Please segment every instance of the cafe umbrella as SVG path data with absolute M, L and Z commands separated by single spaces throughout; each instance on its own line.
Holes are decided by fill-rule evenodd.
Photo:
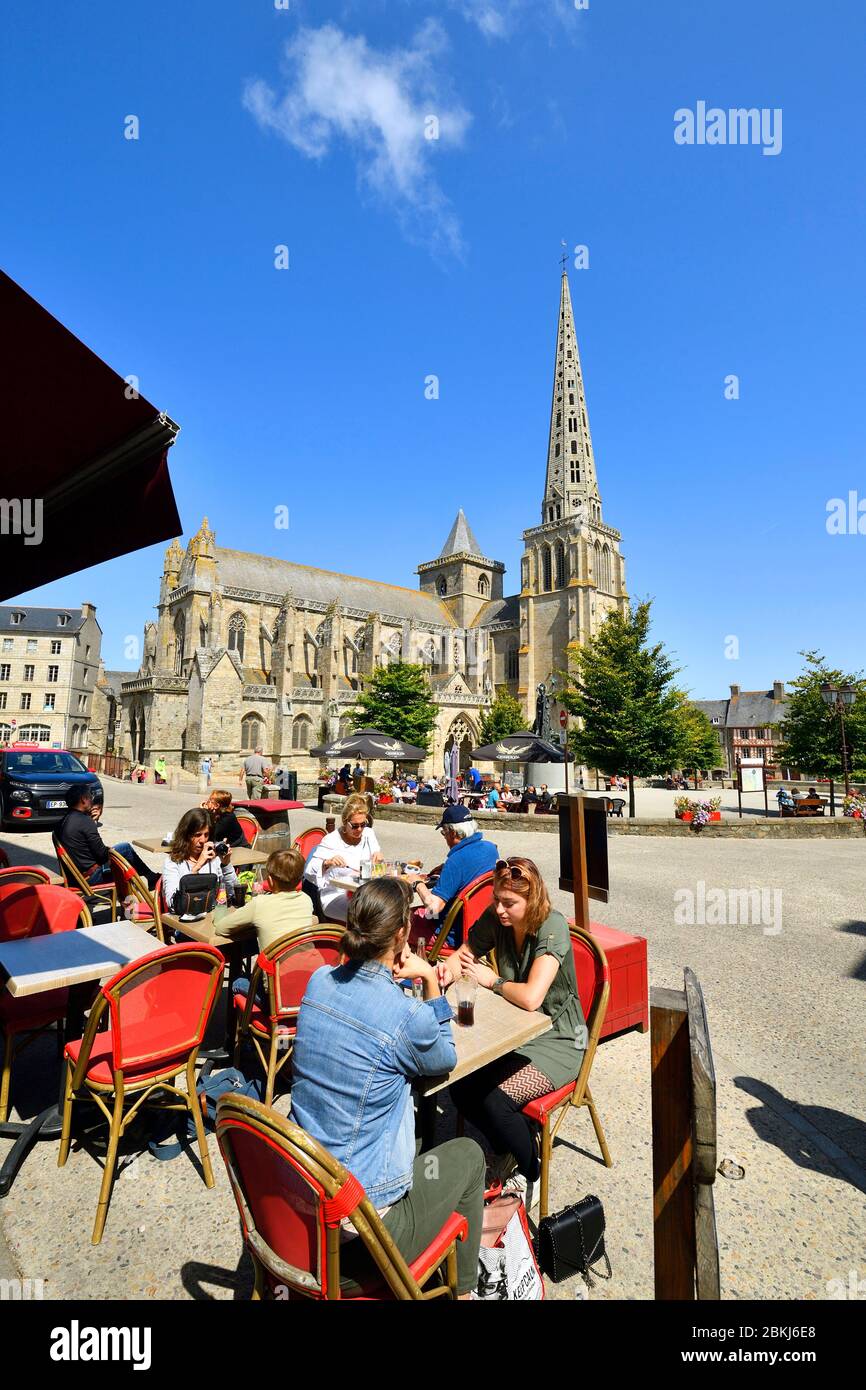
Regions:
M 410 744 L 384 732 L 373 729 L 362 729 L 310 750 L 311 755 L 325 759 L 342 757 L 363 759 L 369 776 L 369 762 L 376 760 L 389 760 L 393 762 L 421 762 L 427 757 L 426 750 Z
M 473 749 L 470 756 L 477 761 L 502 762 L 504 779 L 505 766 L 510 763 L 518 764 L 537 763 L 561 763 L 566 760 L 564 752 L 560 747 L 541 738 L 531 731 L 523 731 L 505 736 L 496 742 Z M 573 762 L 573 755 L 568 753 L 568 760 Z

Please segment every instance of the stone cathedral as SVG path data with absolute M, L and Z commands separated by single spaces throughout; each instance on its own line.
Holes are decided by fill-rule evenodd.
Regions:
M 506 687 L 525 707 L 528 728 L 535 720 L 536 688 L 568 665 L 569 651 L 595 632 L 607 613 L 628 602 L 619 532 L 604 523 L 567 274 L 562 276 L 545 485 L 539 524 L 524 531 L 519 593 L 503 596 L 504 564 L 486 557 L 461 508 L 438 556 L 419 565 L 417 590 L 219 547 L 206 519 L 184 550 L 175 539 L 165 553 L 156 622 L 145 624 L 142 668 L 122 685 L 122 753 L 147 764 L 160 755 L 195 772 L 202 757 L 210 755 L 221 772 L 236 771 L 247 752 L 261 745 L 269 760 L 297 769 L 300 783 L 314 780 L 319 766 L 308 750 L 347 731 L 361 681 L 377 667 L 400 659 L 425 665 L 439 712 L 431 743 L 430 767 L 441 770 L 444 753 L 457 741 L 463 766 L 478 740 L 481 719 L 498 686 Z M 557 729 L 555 687 L 551 708 Z

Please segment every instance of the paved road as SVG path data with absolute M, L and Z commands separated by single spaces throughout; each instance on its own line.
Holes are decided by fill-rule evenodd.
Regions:
M 730 1153 L 746 1167 L 745 1181 L 715 1183 L 724 1294 L 729 1297 L 824 1299 L 830 1280 L 866 1275 L 866 1140 L 864 1010 L 866 999 L 866 842 L 749 841 L 616 837 L 610 840 L 612 901 L 592 908 L 599 921 L 648 936 L 651 984 L 681 986 L 683 965 L 694 967 L 706 995 L 719 1087 L 720 1156 Z M 84 1287 L 93 1296 L 230 1296 L 249 1287 L 224 1173 L 213 1192 L 206 1192 L 187 1157 L 163 1164 L 141 1156 L 118 1182 L 103 1246 L 91 1251 L 88 1235 L 99 1183 L 99 1170 L 86 1149 L 74 1154 L 62 1173 L 48 1144 L 36 1151 L 0 1212 L 15 1260 L 25 1276 L 46 1278 L 46 1296 L 70 1297 Z M 614 1280 L 593 1290 L 592 1298 L 652 1297 L 651 1175 L 648 1037 L 633 1033 L 601 1046 L 592 1082 L 615 1164 L 609 1171 L 600 1166 L 588 1116 L 571 1116 L 554 1157 L 552 1193 L 553 1209 L 591 1190 L 605 1200 Z M 105 839 L 111 841 L 164 832 L 198 798 L 165 789 L 107 781 Z M 381 821 L 377 829 L 386 854 L 420 855 L 429 866 L 441 857 L 441 837 L 427 827 Z M 500 849 L 536 858 L 551 886 L 558 880 L 556 836 L 500 830 Z M 47 835 L 0 835 L 15 862 L 53 862 Z M 19 1096 L 42 1084 L 51 1047 L 21 1061 Z M 739 898 L 728 900 L 729 889 L 759 890 L 744 921 Z M 294 814 L 293 831 L 323 821 L 314 811 Z M 554 905 L 569 910 L 568 897 L 552 889 Z M 552 1292 L 554 1297 L 570 1297 L 567 1284 Z M 454 1131 L 444 1115 L 442 1137 Z

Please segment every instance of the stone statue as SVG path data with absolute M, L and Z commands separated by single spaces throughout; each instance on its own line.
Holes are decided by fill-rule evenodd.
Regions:
M 153 672 L 156 663 L 157 633 L 156 624 L 150 623 L 145 624 L 144 637 L 144 647 L 143 670 L 146 675 Z
M 533 730 L 537 737 L 543 738 L 546 719 L 546 688 L 543 683 L 538 685 L 537 690 L 536 712 Z

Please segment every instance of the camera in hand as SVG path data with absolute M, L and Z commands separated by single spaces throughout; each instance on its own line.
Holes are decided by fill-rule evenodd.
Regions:
M 229 848 L 228 844 L 224 839 L 213 844 L 215 856 L 222 857 L 227 852 Z

